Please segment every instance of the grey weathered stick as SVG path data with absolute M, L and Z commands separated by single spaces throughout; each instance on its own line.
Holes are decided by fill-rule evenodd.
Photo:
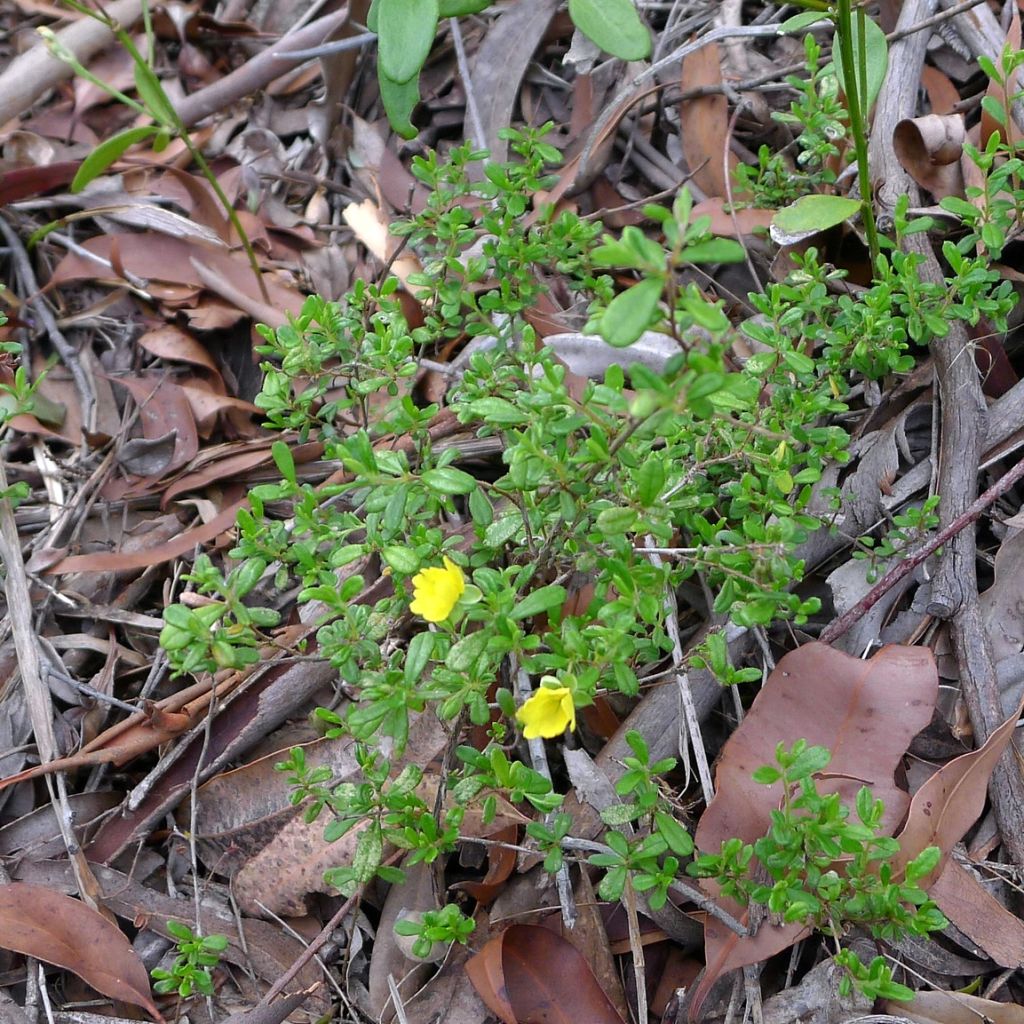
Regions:
M 0 76 L 0 125 L 24 113 L 53 86 L 73 75 L 72 67 L 50 54 L 41 39 L 36 45 L 13 60 Z M 83 65 L 113 41 L 113 35 L 106 26 L 91 18 L 85 17 L 56 33 L 58 42 L 72 52 Z M 141 15 L 142 0 L 117 0 L 105 9 L 119 23 L 129 26 Z
M 962 687 L 977 740 L 980 745 L 1004 718 L 990 644 L 977 606 L 976 537 L 971 525 L 996 498 L 1024 475 L 1023 461 L 976 499 L 979 468 L 986 435 L 986 408 L 969 338 L 963 324 L 953 322 L 947 335 L 932 342 L 941 404 L 941 428 L 939 486 L 945 550 L 932 589 L 931 613 L 951 617 L 951 631 Z M 876 196 L 884 212 L 891 212 L 900 193 L 908 194 L 911 206 L 920 205 L 917 187 L 898 163 L 891 144 L 896 123 L 916 113 L 917 86 L 924 57 L 924 33 L 907 37 L 894 46 L 882 95 L 887 98 L 876 114 L 872 142 L 872 178 L 883 182 Z M 1006 751 L 993 772 L 989 788 L 1002 841 L 1016 865 L 1024 864 L 1024 781 L 1012 748 Z M 904 247 L 923 256 L 919 271 L 922 280 L 941 284 L 945 280 L 926 235 L 916 234 L 904 239 Z M 906 0 L 901 11 L 899 25 L 913 25 L 931 14 L 935 0 Z M 960 17 L 976 16 L 976 10 Z
M 288 53 L 318 46 L 348 20 L 348 4 L 341 8 L 312 22 L 301 29 L 285 36 L 229 74 L 180 101 L 176 106 L 179 115 L 186 126 L 192 125 L 246 96 L 263 88 L 270 83 L 295 68 L 295 61 L 288 58 Z

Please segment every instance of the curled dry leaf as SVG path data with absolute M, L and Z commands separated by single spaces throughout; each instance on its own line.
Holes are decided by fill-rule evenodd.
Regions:
M 901 120 L 895 127 L 893 137 L 893 148 L 903 167 L 919 185 L 931 192 L 937 200 L 947 196 L 963 194 L 964 184 L 960 163 L 966 131 L 962 115 L 954 114 L 942 115 L 930 114 L 922 117 Z
M 100 914 L 80 901 L 47 888 L 21 883 L 0 886 L 0 947 L 14 951 L 72 971 L 101 994 L 144 1008 L 157 1021 L 164 1021 L 151 997 L 148 973 L 124 934 Z
M 588 1024 L 623 1024 L 623 1020 L 601 988 L 582 955 L 567 941 L 548 929 L 532 925 L 513 925 L 483 946 L 466 964 L 466 972 L 488 1008 L 507 1024 L 577 1024 L 584 1021 Z

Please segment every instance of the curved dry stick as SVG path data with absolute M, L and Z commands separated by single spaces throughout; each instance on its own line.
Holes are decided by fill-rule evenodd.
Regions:
M 177 113 L 186 126 L 191 126 L 242 98 L 264 87 L 279 77 L 295 69 L 295 61 L 288 57 L 288 53 L 318 46 L 348 20 L 348 4 L 341 8 L 312 22 L 298 31 L 286 35 L 235 70 L 208 86 L 188 96 L 176 104 Z

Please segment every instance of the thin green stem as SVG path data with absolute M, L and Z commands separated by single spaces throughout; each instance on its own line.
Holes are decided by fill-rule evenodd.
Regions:
M 52 52 L 71 66 L 75 72 L 101 88 L 119 102 L 150 117 L 163 130 L 179 139 L 186 148 L 222 206 L 231 226 L 237 234 L 257 283 L 263 301 L 269 304 L 270 299 L 254 249 L 233 205 L 226 195 L 211 168 L 191 138 L 187 126 L 182 122 L 169 98 L 163 93 L 163 101 L 167 114 L 148 109 L 95 77 L 65 50 L 53 48 Z M 112 32 L 137 65 L 144 67 L 148 64 L 136 47 L 131 37 L 123 27 L 105 14 L 84 6 L 75 0 L 64 0 L 67 5 L 78 12 L 89 16 L 103 24 Z M 149 4 L 144 2 L 143 7 L 148 45 L 152 48 L 152 28 L 149 18 Z
M 861 32 L 858 42 L 859 60 L 855 60 L 851 0 L 837 0 L 836 15 L 836 26 L 841 61 L 844 73 L 844 82 L 858 172 L 862 215 L 873 271 L 876 266 L 880 251 L 873 209 L 866 130 L 866 36 L 864 30 L 864 20 L 860 21 Z M 858 9 L 858 18 L 863 20 L 863 11 Z

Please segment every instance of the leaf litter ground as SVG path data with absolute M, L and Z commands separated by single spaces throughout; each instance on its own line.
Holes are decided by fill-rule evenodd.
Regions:
M 641 207 L 688 186 L 715 233 L 743 241 L 748 258 L 699 282 L 740 322 L 754 314 L 744 296 L 791 271 L 793 254 L 814 243 L 855 282 L 865 280 L 864 248 L 842 209 L 801 217 L 798 206 L 769 241 L 773 210 L 746 195 L 735 170 L 782 152 L 792 174 L 795 128 L 770 116 L 788 110 L 805 58 L 798 37 L 775 35 L 780 10 L 753 4 L 665 3 L 644 7 L 655 40 L 653 67 L 591 56 L 553 0 L 521 0 L 444 27 L 423 74 L 418 141 L 402 143 L 381 117 L 369 49 L 287 67 L 266 58 L 299 18 L 302 47 L 366 21 L 365 1 L 334 11 L 168 3 L 153 10 L 160 77 L 254 242 L 262 277 L 254 280 L 223 211 L 181 147 L 133 152 L 81 194 L 67 190 L 85 155 L 132 121 L 132 112 L 28 47 L 36 25 L 73 26 L 84 65 L 120 90 L 134 89 L 132 60 L 85 21 L 58 22 L 51 6 L 11 0 L 3 6 L 5 71 L 0 71 L 6 338 L 22 341 L 32 375 L 45 373 L 31 414 L 15 415 L 4 438 L 3 473 L 30 496 L 0 514 L 6 597 L 2 630 L 0 971 L 3 1020 L 125 1019 L 131 1005 L 167 1019 L 261 1021 L 335 1019 L 624 1021 L 736 1016 L 743 998 L 769 1021 L 854 1019 L 872 1006 L 840 1000 L 822 939 L 767 918 L 752 934 L 737 934 L 706 910 L 710 892 L 682 892 L 661 910 L 599 900 L 585 871 L 559 896 L 524 839 L 524 808 L 502 804 L 492 825 L 465 823 L 471 842 L 435 870 L 411 869 L 406 885 L 341 901 L 322 873 L 352 855 L 357 831 L 331 845 L 297 813 L 274 763 L 298 742 L 341 783 L 360 774 L 351 742 L 318 740 L 307 716 L 337 689 L 331 666 L 295 654 L 315 629 L 315 608 L 291 616 L 256 670 L 172 683 L 156 644 L 163 609 L 199 549 L 221 559 L 249 487 L 277 478 L 270 433 L 261 426 L 253 323 L 282 326 L 312 291 L 333 298 L 388 268 L 404 282 L 421 268 L 386 228 L 427 198 L 408 168 L 411 154 L 473 138 L 504 159 L 504 126 L 551 121 L 564 161 L 549 201 L 655 234 Z M 764 673 L 758 696 L 724 691 L 707 671 L 690 671 L 688 708 L 675 685 L 657 687 L 632 704 L 603 702 L 589 710 L 582 745 L 548 748 L 569 800 L 576 841 L 599 839 L 634 728 L 653 753 L 714 765 L 676 783 L 674 801 L 702 851 L 763 834 L 779 795 L 749 779 L 780 742 L 804 738 L 833 750 L 829 779 L 851 793 L 869 779 L 909 857 L 930 844 L 943 853 L 928 890 L 954 925 L 939 938 L 883 943 L 917 1000 L 875 1007 L 914 1021 L 1021 1020 L 1024 926 L 1017 914 L 1022 832 L 1012 827 L 1020 761 L 1004 754 L 1023 693 L 1019 497 L 1012 474 L 1024 424 L 1014 333 L 977 339 L 968 354 L 916 349 L 913 369 L 864 388 L 845 425 L 854 437 L 851 463 L 832 477 L 843 494 L 845 542 L 823 532 L 807 550 L 807 584 L 827 598 L 817 622 L 745 631 L 730 644 L 733 662 Z M 972 175 L 963 146 L 992 113 L 979 99 L 1000 94 L 978 64 L 1021 42 L 1013 5 L 905 3 L 869 8 L 889 39 L 890 73 L 879 89 L 870 139 L 879 206 L 899 173 L 930 202 L 964 195 Z M 940 465 L 947 545 L 882 591 L 849 543 L 932 491 Z M 147 976 L 171 948 L 169 921 L 228 937 L 212 1003 L 154 1000 Z M 470 944 L 428 963 L 410 959 L 393 926 L 407 912 L 432 906 L 438 884 L 452 887 L 478 924 Z M 536 329 L 580 377 L 603 375 L 608 357 L 563 307 L 564 289 L 552 273 L 549 299 L 529 315 Z M 964 448 L 946 388 L 966 368 L 985 389 L 979 443 Z M 415 718 L 405 758 L 435 787 L 449 737 L 434 718 Z M 443 401 L 460 346 L 440 344 L 424 356 L 415 392 L 421 402 Z M 432 435 L 472 456 L 483 473 L 501 450 L 441 412 Z M 927 584 L 976 547 L 980 578 L 950 608 Z M 301 479 L 320 485 L 340 472 L 316 442 L 295 442 L 291 450 Z M 906 71 L 902 44 L 927 37 L 927 61 Z M 815 189 L 828 198 L 847 192 L 846 153 L 829 168 L 840 185 Z M 687 714 L 707 747 L 680 749 Z M 110 9 L 130 27 L 142 4 L 121 0 Z M 977 492 L 1002 479 L 997 494 L 969 515 Z M 654 359 L 665 359 L 664 339 L 644 337 Z M 1021 279 L 1009 250 L 1000 273 Z M 402 295 L 414 319 L 416 288 Z

